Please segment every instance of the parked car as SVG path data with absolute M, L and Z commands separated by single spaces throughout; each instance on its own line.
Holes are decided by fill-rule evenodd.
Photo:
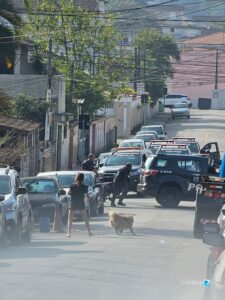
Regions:
M 100 186 L 98 186 L 97 178 L 95 173 L 91 171 L 81 171 L 84 175 L 84 184 L 88 186 L 88 192 L 91 199 L 91 203 L 89 203 L 88 199 L 85 198 L 85 205 L 89 215 L 93 216 L 100 215 L 104 213 L 104 195 L 102 190 Z M 75 178 L 79 172 L 80 171 L 52 171 L 50 172 L 46 172 L 40 173 L 36 176 L 56 176 L 58 179 L 62 187 L 66 192 L 69 201 L 70 201 L 70 197 L 68 194 L 70 187 L 75 180 Z
M 167 107 L 171 108 L 174 104 L 179 103 L 183 103 L 187 104 L 189 108 L 192 107 L 192 103 L 190 98 L 186 95 L 182 94 L 169 94 L 171 95 L 166 95 L 163 101 L 162 101 L 165 107 Z
M 0 247 L 3 247 L 5 245 L 6 235 L 5 219 L 4 210 L 3 204 L 1 202 L 2 201 L 4 200 L 4 196 L 0 195 L 0 243 Z
M 173 104 L 173 105 L 171 109 L 171 118 L 173 119 L 182 117 L 186 117 L 186 118 L 190 119 L 190 111 L 187 103 L 177 103 Z
M 195 201 L 195 189 L 190 188 L 192 183 L 198 183 L 201 176 L 206 175 L 208 171 L 208 159 L 200 156 L 180 155 L 165 155 L 159 154 L 152 157 L 150 157 L 146 160 L 144 168 L 140 176 L 140 181 L 137 186 L 137 192 L 155 196 L 157 202 L 162 206 L 170 208 L 178 206 L 181 200 Z
M 135 148 L 145 149 L 146 147 L 144 140 L 141 138 L 134 138 L 130 139 L 127 139 L 120 142 L 119 147 L 120 148 L 132 148 L 137 147 Z
M 147 145 L 148 147 L 148 145 L 152 140 L 156 140 L 156 135 L 154 134 L 143 134 L 145 133 L 134 136 L 138 139 L 142 139 L 145 143 Z
M 9 166 L 1 165 L 0 168 L 0 195 L 5 198 L 2 201 L 3 206 L 6 225 L 6 239 L 15 244 L 19 244 L 22 242 L 31 242 L 31 230 L 32 226 L 31 222 L 32 216 L 32 212 L 28 196 L 26 190 L 22 185 L 18 172 L 13 168 Z
M 65 223 L 67 221 L 67 217 L 68 203 L 66 196 L 65 197 L 66 192 L 63 190 L 56 177 L 52 176 L 42 176 L 38 177 L 30 177 L 22 178 L 22 181 L 27 190 L 29 197 L 32 209 L 34 220 L 35 222 L 39 222 L 39 217 L 49 217 L 52 223 L 54 219 L 56 205 L 60 208 L 62 219 Z
M 154 134 L 156 138 L 156 140 L 159 140 L 159 137 L 157 132 L 152 130 L 148 130 L 150 131 L 139 131 L 136 133 L 136 137 L 137 135 L 148 134 Z
M 155 125 L 151 125 L 143 126 L 141 127 L 140 131 L 156 131 L 158 135 L 159 139 L 166 139 L 167 133 L 165 130 L 164 125 L 160 124 L 153 124 Z
M 146 159 L 146 155 L 143 151 L 139 150 L 120 150 L 114 152 L 108 157 L 104 163 L 103 167 L 99 169 L 98 173 L 99 181 L 103 183 L 106 182 L 113 182 L 114 177 L 120 169 L 126 165 L 126 163 L 131 163 L 132 165 L 132 170 L 131 172 L 129 186 L 128 185 L 129 191 L 137 191 L 137 185 L 139 181 L 140 172 L 144 162 Z

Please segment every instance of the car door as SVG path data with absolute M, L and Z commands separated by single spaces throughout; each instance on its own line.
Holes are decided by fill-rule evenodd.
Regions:
M 183 157 L 181 156 L 177 158 L 175 167 L 177 171 L 177 175 L 180 175 L 182 188 L 183 192 L 184 198 L 189 198 L 193 200 L 195 200 L 195 187 L 198 183 L 200 180 L 201 176 L 207 172 L 207 162 L 202 160 L 195 157 Z
M 220 164 L 220 159 L 221 161 L 219 147 L 217 142 L 210 142 L 212 143 L 208 143 L 205 145 L 200 149 L 200 153 L 203 154 L 209 155 L 209 156 L 216 164 Z

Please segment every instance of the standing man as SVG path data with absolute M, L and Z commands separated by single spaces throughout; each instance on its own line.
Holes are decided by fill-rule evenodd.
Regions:
M 95 165 L 94 161 L 95 157 L 94 154 L 90 153 L 88 156 L 88 159 L 85 160 L 82 164 L 82 165 L 81 169 L 85 171 L 95 171 L 96 166 Z
M 113 198 L 111 204 L 112 207 L 115 207 L 115 200 L 117 196 L 119 199 L 118 205 L 124 206 L 126 205 L 122 202 L 124 198 L 125 197 L 126 197 L 128 190 L 128 183 L 130 179 L 129 177 L 132 169 L 132 165 L 131 163 L 127 163 L 123 168 L 119 170 L 115 177 L 113 181 Z

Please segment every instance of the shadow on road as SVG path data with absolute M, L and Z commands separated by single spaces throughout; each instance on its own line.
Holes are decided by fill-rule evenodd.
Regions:
M 193 239 L 193 235 L 192 231 L 190 231 L 171 229 L 161 228 L 163 229 L 151 228 L 135 228 L 135 232 L 137 235 L 138 236 L 144 235 L 151 236 L 158 236 L 167 237 L 184 238 Z

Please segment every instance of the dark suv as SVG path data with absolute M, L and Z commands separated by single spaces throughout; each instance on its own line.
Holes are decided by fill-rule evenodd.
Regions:
M 28 196 L 26 192 L 26 188 L 23 187 L 18 173 L 16 170 L 11 167 L 7 166 L 0 166 L 0 188 L 1 202 L 3 205 L 5 221 L 6 231 L 6 236 L 11 242 L 16 244 L 22 241 L 29 242 L 31 239 L 31 226 L 32 212 Z
M 141 172 L 141 169 L 146 158 L 146 154 L 142 151 L 136 150 L 122 150 L 120 151 L 116 151 L 111 154 L 104 162 L 103 166 L 99 169 L 98 174 L 99 182 L 112 182 L 114 178 L 114 177 L 120 169 L 126 165 L 126 163 L 131 163 L 132 165 L 132 170 L 130 174 L 130 182 L 128 187 L 130 191 L 137 191 L 137 185 L 139 181 L 139 177 Z
M 208 168 L 208 159 L 201 156 L 179 155 L 167 155 L 160 154 L 148 158 L 145 164 L 144 170 L 140 176 L 140 181 L 137 187 L 137 191 L 140 193 L 145 193 L 156 197 L 157 202 L 162 206 L 171 208 L 177 206 L 181 200 L 188 200 L 195 201 L 195 184 L 199 182 L 201 176 L 207 174 Z

